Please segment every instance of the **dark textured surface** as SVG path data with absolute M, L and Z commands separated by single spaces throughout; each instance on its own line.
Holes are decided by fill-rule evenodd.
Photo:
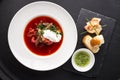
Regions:
M 113 32 L 116 26 L 115 27 L 116 20 L 109 17 L 107 17 L 98 13 L 93 12 L 89 10 L 82 8 L 80 11 L 80 15 L 79 13 L 78 19 L 76 24 L 78 33 L 78 42 L 76 48 L 76 50 L 80 48 L 85 48 L 84 44 L 82 42 L 83 37 L 86 35 L 88 35 L 88 34 L 89 33 L 81 34 L 81 33 L 85 31 L 84 28 L 84 27 L 86 24 L 86 19 L 93 19 L 91 18 L 96 17 L 101 18 L 101 20 L 100 24 L 103 25 L 107 25 L 107 26 L 103 28 L 101 33 L 104 37 L 105 41 L 105 45 L 104 43 L 100 48 L 100 51 L 98 53 L 94 54 L 95 56 L 95 63 L 92 69 L 86 72 L 79 72 L 77 71 L 72 67 L 71 60 L 70 60 L 62 67 L 66 70 L 71 71 L 76 73 L 81 74 L 88 77 L 94 77 L 98 76 L 104 62 L 104 59 L 105 55 L 109 55 L 107 54 L 109 51 L 109 44 L 111 43 L 111 39 L 113 34 Z M 96 36 L 93 34 L 89 34 L 89 35 L 93 36 L 93 35 Z
M 120 80 L 120 41 L 120 4 L 120 0 L 48 0 L 60 5 L 66 9 L 72 16 L 76 23 L 78 16 L 79 12 L 81 8 L 85 8 L 95 12 L 97 12 L 106 16 L 112 17 L 112 18 L 116 19 L 118 25 L 116 25 L 116 28 L 113 34 L 113 36 L 110 44 L 109 51 L 105 57 L 104 61 L 103 66 L 97 78 L 90 78 L 80 75 L 65 71 L 60 67 L 54 70 L 46 72 L 42 72 L 34 71 L 25 67 L 17 61 L 16 60 L 12 54 L 9 48 L 7 40 L 7 33 L 10 21 L 16 12 L 25 5 L 31 2 L 36 1 L 34 0 L 0 0 L 0 31 L 0 63 L 1 68 L 3 68 L 2 72 L 6 72 L 4 73 L 12 80 L 51 80 L 90 80 Z M 2 77 L 0 77 L 4 80 L 6 80 L 6 78 Z M 3 77 L 2 73 L 1 74 Z

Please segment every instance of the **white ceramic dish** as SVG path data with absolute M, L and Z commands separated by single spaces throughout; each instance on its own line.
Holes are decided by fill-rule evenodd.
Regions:
M 77 31 L 75 23 L 72 17 L 71 16 L 65 9 L 58 5 L 54 3 L 45 1 L 38 1 L 29 4 L 20 9 L 15 15 L 10 23 L 8 31 L 8 40 L 10 48 L 13 54 L 17 60 L 25 66 L 31 69 L 42 71 L 45 71 L 54 69 L 60 66 L 66 62 L 71 56 L 76 46 L 77 42 Z M 46 57 L 36 56 L 32 54 L 33 53 L 29 51 L 24 42 L 23 35 L 24 30 L 28 22 L 32 19 L 38 16 L 40 16 L 43 15 L 49 16 L 55 19 L 61 25 L 63 30 L 64 36 L 63 42 L 61 46 L 53 55 Z
M 71 59 L 71 62 L 75 70 L 76 69 L 77 71 L 84 72 L 88 71 L 94 66 L 95 60 L 95 58 L 93 53 L 88 49 L 84 48 L 79 48 L 81 49 L 76 50 L 73 55 Z M 79 52 L 81 51 L 83 51 L 87 52 L 87 53 L 90 57 L 90 62 L 84 67 L 77 66 L 74 60 L 75 55 Z

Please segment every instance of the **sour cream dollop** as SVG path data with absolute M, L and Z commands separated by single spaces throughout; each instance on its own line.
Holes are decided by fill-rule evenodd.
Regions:
M 61 34 L 58 34 L 50 30 L 44 30 L 43 33 L 43 37 L 48 39 L 53 42 L 59 42 L 60 41 L 62 37 Z

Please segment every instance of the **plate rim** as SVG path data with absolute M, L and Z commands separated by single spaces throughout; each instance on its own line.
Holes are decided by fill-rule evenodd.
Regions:
M 46 71 L 55 69 L 59 67 L 65 63 L 66 62 L 67 62 L 70 57 L 65 61 L 64 62 L 64 63 L 54 68 L 50 69 L 43 70 L 39 69 L 40 70 L 32 68 L 27 66 L 20 61 L 15 55 L 14 53 L 16 52 L 12 49 L 12 47 L 10 43 L 9 36 L 10 38 L 9 34 L 10 36 L 10 28 L 12 21 L 19 12 L 25 7 L 29 5 L 32 5 L 38 3 L 49 3 L 54 5 L 63 9 L 66 14 L 70 17 L 73 22 L 75 26 L 76 33 L 75 37 L 76 35 L 76 40 L 73 52 L 71 53 L 71 57 L 76 47 L 78 39 L 77 28 L 75 23 L 72 17 L 68 12 L 68 11 L 64 9 L 64 8 L 57 4 L 52 2 L 46 1 L 36 1 L 31 3 L 30 3 L 24 6 L 19 10 L 16 12 L 11 21 L 9 25 L 8 32 L 8 41 L 9 47 L 11 51 L 11 52 L 13 55 L 17 60 L 19 62 L 23 65 L 29 68 L 30 69 L 40 71 Z

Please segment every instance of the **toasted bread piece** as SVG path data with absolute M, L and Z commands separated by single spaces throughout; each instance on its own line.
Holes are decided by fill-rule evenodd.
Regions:
M 92 39 L 93 38 L 89 35 L 88 35 L 84 36 L 84 37 L 82 41 L 86 47 L 92 51 L 93 53 L 97 53 L 99 50 L 100 49 L 99 46 L 95 46 L 93 47 L 90 42 Z
M 101 18 L 92 17 L 94 18 L 91 19 L 91 23 L 94 25 L 100 25 Z
M 94 37 L 93 37 L 90 42 L 93 47 L 98 46 L 100 47 L 103 43 L 104 45 L 104 40 L 103 35 L 98 35 Z
M 96 46 L 100 46 L 101 44 L 101 43 L 100 39 L 96 38 L 92 38 L 90 42 L 90 43 L 92 47 Z
M 101 25 L 96 26 L 95 25 L 96 29 L 95 31 L 92 26 L 88 25 L 87 24 L 84 28 L 87 32 L 92 33 L 96 33 L 97 31 L 97 34 L 101 34 L 99 33 L 103 30 L 102 29 Z
M 95 18 L 95 17 L 91 19 L 92 20 L 86 23 L 87 24 L 84 28 L 86 31 L 87 29 L 87 32 L 91 33 L 95 33 L 100 34 L 100 33 L 102 30 L 102 28 L 100 24 L 101 19 L 99 18 Z

